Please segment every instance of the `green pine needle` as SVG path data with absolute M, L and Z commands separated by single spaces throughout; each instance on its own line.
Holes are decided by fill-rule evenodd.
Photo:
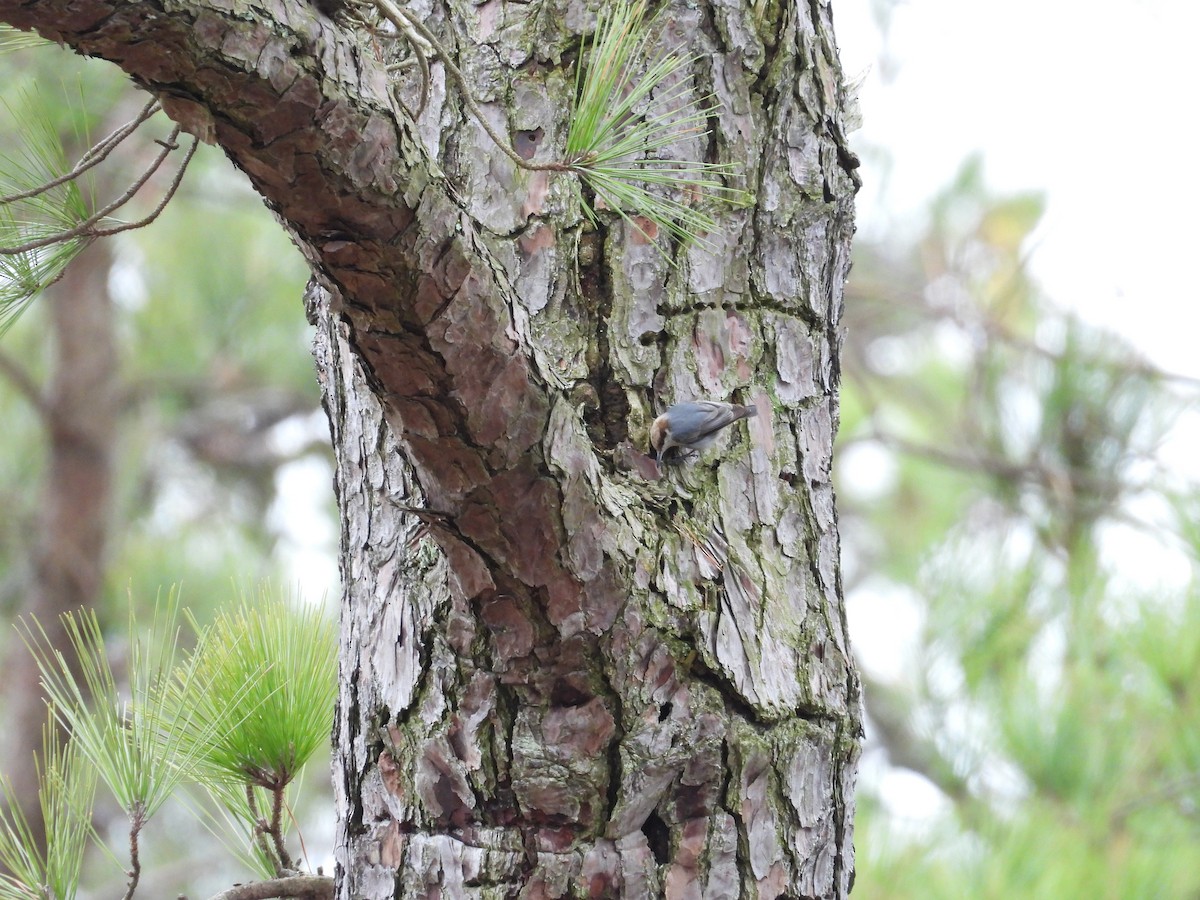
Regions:
M 86 611 L 62 617 L 77 665 L 52 646 L 41 624 L 26 625 L 26 641 L 35 655 L 56 719 L 74 735 L 69 750 L 87 760 L 68 767 L 54 759 L 47 763 L 47 773 L 81 771 L 104 781 L 137 830 L 143 826 L 185 777 L 201 782 L 251 834 L 276 793 L 292 782 L 315 751 L 328 739 L 336 690 L 336 643 L 333 625 L 316 609 L 302 609 L 264 595 L 258 609 L 243 605 L 207 628 L 197 628 L 197 643 L 186 657 L 180 650 L 178 595 L 172 590 L 165 605 L 156 604 L 149 634 L 141 634 L 131 609 L 128 642 L 128 693 L 118 686 L 96 614 Z M 29 851 L 33 844 L 23 819 L 0 820 L 0 862 L 14 875 L 7 880 L 0 876 L 0 899 L 44 895 L 21 893 L 25 878 L 44 885 L 48 863 Z M 82 788 L 72 787 L 68 794 L 72 810 L 91 809 L 80 800 Z M 261 873 L 273 873 L 255 847 L 250 860 Z M 71 778 L 56 774 L 46 780 L 49 785 L 73 785 Z M 61 841 L 65 858 L 74 847 L 69 833 Z M 63 815 L 50 810 L 45 816 L 52 829 Z M 255 793 L 258 812 L 250 811 L 246 787 Z
M 243 790 L 225 781 L 210 781 L 203 786 L 206 794 L 203 798 L 185 793 L 179 795 L 185 808 L 192 814 L 206 831 L 214 837 L 231 856 L 239 860 L 247 869 L 263 879 L 271 879 L 277 875 L 275 861 L 263 853 L 260 843 L 255 839 L 259 820 L 250 812 Z M 259 799 L 264 806 L 270 802 L 268 795 L 260 790 Z
M 209 688 L 189 663 L 179 664 L 178 595 L 172 590 L 165 604 L 156 603 L 149 634 L 140 633 L 131 603 L 128 636 L 128 693 L 121 689 L 114 678 L 103 633 L 93 610 L 62 616 L 77 664 L 73 667 L 62 653 L 52 647 L 44 630 L 36 621 L 26 628 L 28 645 L 35 654 L 44 686 L 59 721 L 73 736 L 72 743 L 93 767 L 137 829 L 150 819 L 194 766 L 203 742 L 220 738 L 208 724 L 197 722 L 195 708 Z
M 44 848 L 35 838 L 9 782 L 0 776 L 0 791 L 3 795 L 4 809 L 0 816 L 0 865 L 6 870 L 0 876 L 0 900 L 39 900 L 48 896 L 68 900 L 77 894 L 84 853 L 92 836 L 92 808 L 96 785 L 96 770 L 82 760 L 74 743 L 63 746 L 58 730 L 51 725 L 43 733 L 43 758 L 37 768 L 38 796 L 46 837 Z
M 50 182 L 69 169 L 62 143 L 53 123 L 45 113 L 50 104 L 34 94 L 23 94 L 17 103 L 3 103 L 6 114 L 23 140 L 16 152 L 0 155 L 0 198 L 23 193 Z M 10 203 L 0 203 L 0 247 L 17 247 L 32 241 L 70 231 L 89 216 L 89 201 L 77 180 L 71 180 L 36 195 Z M 17 320 L 33 298 L 59 277 L 66 266 L 87 245 L 83 239 L 72 239 L 45 247 L 14 254 L 0 254 L 0 337 Z
M 700 242 L 717 227 L 712 215 L 697 205 L 703 197 L 729 205 L 746 205 L 752 198 L 747 192 L 726 186 L 725 180 L 736 173 L 733 165 L 655 158 L 651 154 L 674 144 L 687 135 L 705 133 L 716 102 L 712 95 L 695 98 L 688 80 L 679 76 L 696 60 L 664 51 L 637 76 L 639 61 L 646 57 L 652 40 L 652 23 L 645 22 L 646 0 L 611 4 L 601 12 L 589 52 L 581 52 L 576 81 L 577 102 L 571 117 L 565 161 L 603 203 L 649 238 L 653 237 L 634 217 L 642 217 L 683 243 Z M 595 221 L 596 210 L 575 186 L 586 216 Z M 670 112 L 653 114 L 638 111 L 652 104 Z
M 211 627 L 201 630 L 202 646 L 190 661 L 208 688 L 198 702 L 195 721 L 205 739 L 196 756 L 207 771 L 205 781 L 250 784 L 272 789 L 284 787 L 328 738 L 336 692 L 336 642 L 333 625 L 317 608 L 298 608 L 283 599 L 272 598 L 264 592 L 255 608 L 244 603 L 236 612 L 223 614 Z M 220 735 L 215 741 L 206 739 L 209 731 Z
M 48 42 L 35 33 L 22 31 L 8 24 L 0 23 L 0 53 L 11 52 L 29 48 L 45 46 Z

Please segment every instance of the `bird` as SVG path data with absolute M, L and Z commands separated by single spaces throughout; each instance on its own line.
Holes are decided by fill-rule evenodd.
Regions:
M 655 419 L 650 428 L 650 442 L 651 456 L 661 462 L 671 447 L 681 448 L 675 456 L 683 457 L 683 451 L 700 451 L 712 445 L 720 431 L 743 418 L 757 416 L 756 407 L 715 401 L 704 400 L 674 404 Z

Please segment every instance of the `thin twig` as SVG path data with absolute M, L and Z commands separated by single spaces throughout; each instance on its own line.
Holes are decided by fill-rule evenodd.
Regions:
M 163 144 L 163 149 L 146 169 L 120 197 L 91 215 L 73 228 L 13 247 L 0 247 L 0 255 L 15 255 L 70 240 L 79 237 L 92 237 L 115 233 L 120 230 L 125 230 L 124 226 L 114 229 L 94 229 L 96 224 L 127 203 L 149 180 L 157 171 L 171 152 L 179 147 L 175 140 L 182 129 L 177 125 Z M 190 152 L 187 159 L 191 158 Z
M 81 158 L 80 163 L 89 161 L 94 154 L 111 142 L 113 146 L 121 141 L 127 133 L 131 133 L 139 125 L 161 110 L 161 106 L 156 98 L 152 98 L 133 121 L 119 128 L 110 135 L 85 152 Z
M 376 7 L 396 27 L 406 34 L 414 29 L 434 50 L 458 85 L 468 109 L 500 151 L 519 167 L 531 171 L 548 171 L 561 172 L 570 171 L 571 167 L 564 163 L 556 161 L 541 163 L 531 162 L 520 156 L 502 136 L 492 127 L 474 98 L 469 81 L 464 74 L 451 59 L 448 53 L 436 37 L 417 16 L 406 9 L 397 6 L 389 0 L 375 0 Z M 420 54 L 420 49 L 414 45 L 414 52 Z
M 130 135 L 144 122 L 160 109 L 157 100 L 151 100 L 134 119 L 117 129 L 85 152 L 73 169 L 62 175 L 29 190 L 0 198 L 0 204 L 6 204 L 34 197 L 64 183 L 75 179 L 107 158 L 114 148 Z
M 286 848 L 283 833 L 282 817 L 284 786 L 277 786 L 272 789 L 272 811 L 270 827 L 270 831 L 280 863 L 280 872 L 292 869 L 292 862 Z
M 414 55 L 421 73 L 422 83 L 422 88 L 420 97 L 420 101 L 417 108 L 417 116 L 412 117 L 415 119 L 424 111 L 429 96 L 431 92 L 431 85 L 432 83 L 430 69 L 426 56 L 414 44 Z
M 177 191 L 188 166 L 198 148 L 199 138 L 193 138 L 193 143 L 187 151 L 173 180 L 160 202 L 153 211 L 141 220 L 104 229 L 98 229 L 91 234 L 96 237 L 105 237 L 125 231 L 144 227 L 156 219 L 166 207 Z
M 281 863 L 275 858 L 267 838 L 267 824 L 259 812 L 253 785 L 248 783 L 245 786 L 245 793 L 249 810 L 255 822 L 255 840 L 268 863 L 272 865 L 276 872 L 280 873 L 282 869 Z
M 419 68 L 422 82 L 419 103 L 415 112 L 400 97 L 397 84 L 393 83 L 391 89 L 393 97 L 415 122 L 425 109 L 431 90 L 431 77 L 428 59 L 428 54 L 434 50 L 424 38 L 419 35 L 407 23 L 389 19 L 408 42 L 412 50 L 412 56 Z M 372 35 L 378 38 L 383 37 L 394 39 L 396 34 L 386 34 L 380 29 L 367 23 L 365 19 L 359 19 Z M 401 67 L 403 63 L 393 66 L 388 66 L 389 71 Z
M 134 807 L 131 816 L 130 837 L 129 835 L 131 868 L 127 873 L 130 879 L 123 900 L 131 900 L 139 883 L 141 868 L 139 853 L 138 835 L 144 822 L 144 810 L 141 804 L 137 803 Z

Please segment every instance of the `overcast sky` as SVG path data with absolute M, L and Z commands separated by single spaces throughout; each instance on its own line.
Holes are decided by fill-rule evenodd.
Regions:
M 1200 378 L 1200 354 L 1196 353 L 1200 172 L 1193 159 L 1200 103 L 1195 44 L 1200 38 L 1200 3 L 1190 0 L 1003 0 L 911 0 L 894 4 L 886 40 L 871 17 L 872 0 L 832 0 L 835 27 L 844 67 L 850 78 L 867 73 L 860 93 L 864 124 L 858 139 L 885 146 L 894 156 L 894 168 L 882 195 L 881 174 L 866 168 L 859 208 L 859 227 L 869 233 L 886 208 L 893 217 L 912 211 L 949 180 L 970 153 L 982 153 L 988 185 L 997 190 L 1045 190 L 1049 207 L 1031 256 L 1032 269 L 1054 301 L 1122 332 L 1162 367 Z

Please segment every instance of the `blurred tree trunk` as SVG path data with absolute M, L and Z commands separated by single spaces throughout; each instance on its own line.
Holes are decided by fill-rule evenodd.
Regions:
M 681 251 L 677 271 L 642 236 L 611 217 L 599 232 L 584 226 L 565 179 L 517 169 L 486 137 L 435 60 L 429 98 L 417 122 L 393 101 L 381 43 L 300 3 L 0 1 L 0 18 L 115 62 L 160 96 L 172 117 L 222 146 L 279 215 L 315 268 L 307 308 L 318 329 L 315 354 L 333 434 L 343 532 L 342 695 L 334 734 L 341 898 L 444 896 L 845 897 L 852 879 L 853 785 L 860 729 L 858 683 L 846 640 L 829 463 L 837 420 L 838 328 L 852 229 L 853 165 L 841 129 L 843 95 L 827 6 L 671 5 L 662 22 L 665 42 L 695 56 L 692 90 L 721 97 L 712 137 L 692 136 L 682 150 L 741 162 L 759 205 L 726 214 L 710 246 Z M 544 161 L 562 150 L 579 40 L 594 18 L 577 2 L 418 6 L 417 12 L 456 57 L 486 115 L 525 154 Z M 653 484 L 638 453 L 655 412 L 676 399 L 734 394 L 761 412 L 722 441 L 726 449 Z M 414 66 L 400 72 L 401 95 L 415 109 L 421 82 Z
M 100 242 L 87 248 L 45 296 L 54 350 L 49 387 L 30 399 L 38 405 L 46 432 L 47 457 L 31 551 L 32 563 L 24 594 L 21 612 L 43 624 L 50 644 L 71 659 L 70 643 L 60 618 L 65 611 L 94 607 L 103 587 L 112 501 L 113 464 L 120 398 L 116 344 L 108 281 L 112 246 Z M 16 633 L 8 641 L 5 663 L 6 727 L 5 768 L 28 821 L 40 840 L 43 825 L 37 795 L 35 757 L 40 758 L 47 711 L 36 662 Z

